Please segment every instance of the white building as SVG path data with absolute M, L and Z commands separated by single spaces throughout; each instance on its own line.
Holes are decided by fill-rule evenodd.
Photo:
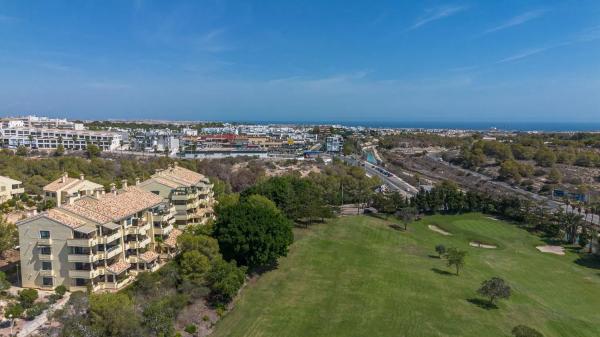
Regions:
M 60 143 L 65 149 L 74 150 L 81 150 L 85 149 L 88 143 L 95 144 L 104 151 L 112 151 L 117 149 L 120 145 L 122 138 L 120 134 L 114 132 L 67 129 L 53 129 L 30 127 L 25 126 L 13 127 L 8 126 L 0 128 L 0 146 L 14 149 L 20 146 L 24 146 L 33 149 L 56 149 Z
M 3 203 L 9 200 L 15 196 L 24 193 L 24 190 L 22 186 L 22 182 L 17 180 L 2 176 L 0 176 L 0 203 Z
M 329 152 L 339 152 L 342 150 L 344 141 L 342 136 L 338 135 L 334 135 L 332 136 L 328 136 L 326 139 L 326 151 Z

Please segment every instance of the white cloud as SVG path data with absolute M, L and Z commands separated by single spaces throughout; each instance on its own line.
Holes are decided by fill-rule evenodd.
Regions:
M 540 17 L 544 15 L 548 10 L 539 9 L 537 10 L 529 11 L 516 16 L 510 19 L 504 23 L 492 28 L 485 31 L 481 34 L 483 35 L 499 31 L 523 24 Z
M 426 14 L 418 19 L 408 30 L 413 30 L 421 27 L 429 23 L 452 16 L 464 11 L 468 8 L 465 6 L 443 6 L 445 7 L 440 7 L 428 10 Z

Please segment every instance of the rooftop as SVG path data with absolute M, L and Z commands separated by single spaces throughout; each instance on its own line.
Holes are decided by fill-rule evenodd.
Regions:
M 185 168 L 176 165 L 163 170 L 158 172 L 153 175 L 152 174 L 152 178 L 163 178 L 181 185 L 188 186 L 199 184 L 201 182 L 206 180 L 205 176 L 201 174 Z

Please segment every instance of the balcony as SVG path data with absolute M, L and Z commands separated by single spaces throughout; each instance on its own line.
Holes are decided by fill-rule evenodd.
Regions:
M 143 248 L 147 246 L 147 245 L 151 243 L 151 241 L 149 237 L 147 237 L 141 241 L 131 241 L 127 243 L 126 242 L 127 249 L 134 249 Z
M 40 270 L 39 272 L 40 276 L 50 276 L 48 277 L 54 276 L 54 271 L 52 270 Z
M 116 240 L 121 238 L 122 235 L 120 230 L 116 232 L 107 236 L 104 236 L 102 242 L 103 243 L 107 244 L 112 242 Z
M 43 245 L 47 246 L 52 244 L 52 239 L 50 238 L 38 238 L 37 240 L 37 244 L 39 245 Z
M 95 236 L 94 238 L 84 239 L 68 239 L 67 242 L 67 246 L 72 247 L 91 247 L 95 246 L 99 243 L 97 238 Z
M 160 235 L 168 235 L 174 228 L 171 221 L 167 226 L 160 228 L 155 228 L 155 234 Z M 174 223 L 174 218 L 173 221 Z
M 197 198 L 197 193 L 195 192 L 184 193 L 182 192 L 176 192 L 172 195 L 171 199 L 174 200 L 188 200 Z
M 102 252 L 99 252 L 97 253 L 105 259 L 109 259 L 121 253 L 122 253 L 122 249 L 121 245 L 117 245 L 110 248 L 106 251 Z
M 38 256 L 39 260 L 42 261 L 52 261 L 53 259 L 53 255 L 51 254 L 41 254 L 41 252 Z
M 146 231 L 150 230 L 151 224 L 148 222 L 144 222 L 137 226 L 132 226 L 126 229 L 126 234 L 135 235 L 146 235 Z
M 76 262 L 89 263 L 94 262 L 98 260 L 100 256 L 97 254 L 69 254 L 68 257 L 68 262 Z
M 93 270 L 69 270 L 69 277 L 74 278 L 79 278 L 92 279 L 100 275 L 100 273 L 99 269 L 95 269 Z

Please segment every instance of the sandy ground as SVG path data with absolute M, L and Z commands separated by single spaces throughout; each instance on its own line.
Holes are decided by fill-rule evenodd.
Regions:
M 561 246 L 555 246 L 547 245 L 545 246 L 537 246 L 536 248 L 540 251 L 545 253 L 549 253 L 557 255 L 565 255 L 564 248 Z
M 445 231 L 438 227 L 434 225 L 428 225 L 428 228 L 433 231 L 443 235 L 445 236 L 449 236 L 453 234 L 450 233 Z
M 469 245 L 473 247 L 482 248 L 491 249 L 495 249 L 498 247 L 494 245 L 484 244 L 477 242 L 472 242 L 474 241 L 470 242 L 469 241 Z

